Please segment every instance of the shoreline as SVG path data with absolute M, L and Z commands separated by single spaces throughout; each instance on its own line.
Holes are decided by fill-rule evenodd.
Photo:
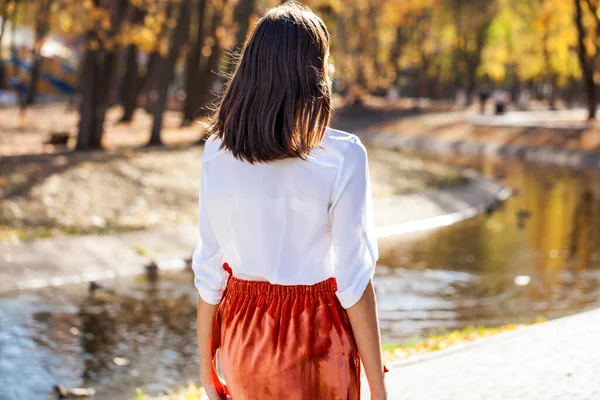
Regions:
M 79 284 L 129 276 L 142 275 L 150 269 L 161 271 L 181 270 L 188 267 L 198 234 L 196 224 L 186 224 L 166 228 L 106 235 L 97 234 L 39 239 L 17 244 L 0 244 L 0 252 L 5 255 L 0 265 L 0 294 L 73 284 Z M 443 189 L 431 189 L 416 193 L 375 199 L 375 212 L 380 249 L 392 245 L 393 239 L 399 236 L 440 228 L 475 216 L 498 205 L 510 195 L 510 189 L 498 183 L 482 178 L 472 171 L 467 183 L 458 187 Z M 45 268 L 39 269 L 40 260 L 45 260 Z

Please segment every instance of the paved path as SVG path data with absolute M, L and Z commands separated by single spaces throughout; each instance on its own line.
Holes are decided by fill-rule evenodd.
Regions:
M 98 280 L 143 273 L 145 266 L 154 260 L 161 269 L 171 269 L 184 268 L 198 240 L 196 225 L 181 225 L 162 229 L 106 235 L 89 235 L 40 239 L 28 243 L 10 244 L 0 244 L 0 293 L 22 289 L 29 289 Z M 376 218 L 381 245 L 386 246 L 384 238 L 440 227 L 471 217 L 507 195 L 507 191 L 500 185 L 474 176 L 466 185 L 452 189 L 425 191 L 421 193 L 375 199 Z
M 461 349 L 433 353 L 421 359 L 409 360 L 394 365 L 386 377 L 391 400 L 583 400 L 600 400 L 600 351 L 598 345 L 600 338 L 600 309 L 592 311 L 529 327 L 468 345 Z
M 434 132 L 403 132 L 388 128 L 383 132 L 364 133 L 361 137 L 365 143 L 407 151 L 446 155 L 464 155 L 472 157 L 489 156 L 496 156 L 546 164 L 570 167 L 600 168 L 600 136 L 598 124 L 585 122 L 582 116 L 586 112 L 581 110 L 565 110 L 559 111 L 510 112 L 500 116 L 488 115 L 477 115 L 465 117 L 472 129 L 483 134 L 471 134 L 462 131 L 457 137 L 440 135 Z M 486 132 L 491 131 L 509 133 L 515 130 L 521 132 L 516 137 L 509 135 L 505 138 L 495 137 L 484 138 Z M 588 132 L 584 140 L 584 132 Z

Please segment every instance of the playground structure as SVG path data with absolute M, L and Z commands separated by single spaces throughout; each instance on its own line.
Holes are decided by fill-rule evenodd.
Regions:
M 71 56 L 72 52 L 66 45 L 54 38 L 48 38 L 43 45 L 40 52 L 41 59 L 40 64 L 40 73 L 36 88 L 38 93 L 49 95 L 72 95 L 76 93 L 78 78 L 77 69 L 73 62 L 76 58 Z M 6 87 L 12 89 L 20 95 L 26 93 L 30 83 L 32 54 L 29 46 L 21 45 L 14 51 L 10 51 L 11 55 L 4 63 L 4 82 L 0 82 L 0 87 Z

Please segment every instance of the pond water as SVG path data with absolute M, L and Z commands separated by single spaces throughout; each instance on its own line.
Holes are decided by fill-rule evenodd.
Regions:
M 416 336 L 473 325 L 495 325 L 517 322 L 532 322 L 539 318 L 554 318 L 600 305 L 600 177 L 597 172 L 558 170 L 528 166 L 521 163 L 497 164 L 487 162 L 473 165 L 489 176 L 503 178 L 516 192 L 499 210 L 431 233 L 399 238 L 390 251 L 382 254 L 376 276 L 382 331 L 385 342 L 398 343 Z M 189 270 L 163 276 L 154 284 L 142 277 L 103 282 L 104 288 L 90 295 L 84 287 L 72 286 L 0 296 L 0 400 L 50 399 L 53 385 L 58 384 L 73 387 L 94 387 L 97 391 L 96 399 L 120 400 L 133 397 L 137 386 L 152 394 L 183 385 L 196 378 L 197 368 L 194 325 L 196 296 Z
M 552 319 L 600 305 L 600 174 L 596 171 L 572 171 L 530 166 L 520 163 L 497 164 L 488 161 L 472 165 L 488 176 L 502 179 L 515 190 L 513 196 L 496 211 L 411 239 L 404 238 L 379 259 L 378 276 L 381 327 L 385 339 L 395 342 L 413 335 L 461 328 L 471 325 L 494 326 L 509 323 L 530 323 L 540 319 Z

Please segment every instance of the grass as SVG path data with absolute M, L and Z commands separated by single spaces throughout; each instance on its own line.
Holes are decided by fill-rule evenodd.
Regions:
M 508 324 L 496 327 L 478 326 L 472 326 L 459 330 L 448 332 L 444 332 L 424 338 L 413 338 L 400 345 L 385 343 L 383 344 L 384 362 L 388 362 L 406 359 L 417 355 L 434 352 L 475 341 L 502 333 L 513 331 L 526 326 L 522 324 Z M 540 323 L 546 320 L 540 317 L 535 323 Z
M 448 332 L 444 332 L 424 338 L 415 337 L 407 341 L 400 345 L 387 343 L 383 343 L 382 347 L 385 363 L 389 363 L 393 361 L 407 359 L 417 355 L 435 352 L 500 334 L 517 330 L 528 325 L 520 324 L 508 324 L 496 327 L 478 326 L 472 326 L 459 330 Z M 152 397 L 143 393 L 142 389 L 137 389 L 137 395 L 129 400 L 193 400 L 202 399 L 205 390 L 190 381 L 187 387 L 181 388 L 170 394 L 157 397 Z M 545 322 L 545 318 L 539 317 L 535 323 L 540 323 Z
M 152 397 L 145 394 L 142 390 L 138 388 L 136 396 L 129 400 L 195 400 L 204 399 L 207 397 L 203 397 L 205 393 L 204 389 L 191 382 L 190 382 L 187 387 L 181 388 L 175 392 L 167 395 L 163 395 L 158 397 Z

